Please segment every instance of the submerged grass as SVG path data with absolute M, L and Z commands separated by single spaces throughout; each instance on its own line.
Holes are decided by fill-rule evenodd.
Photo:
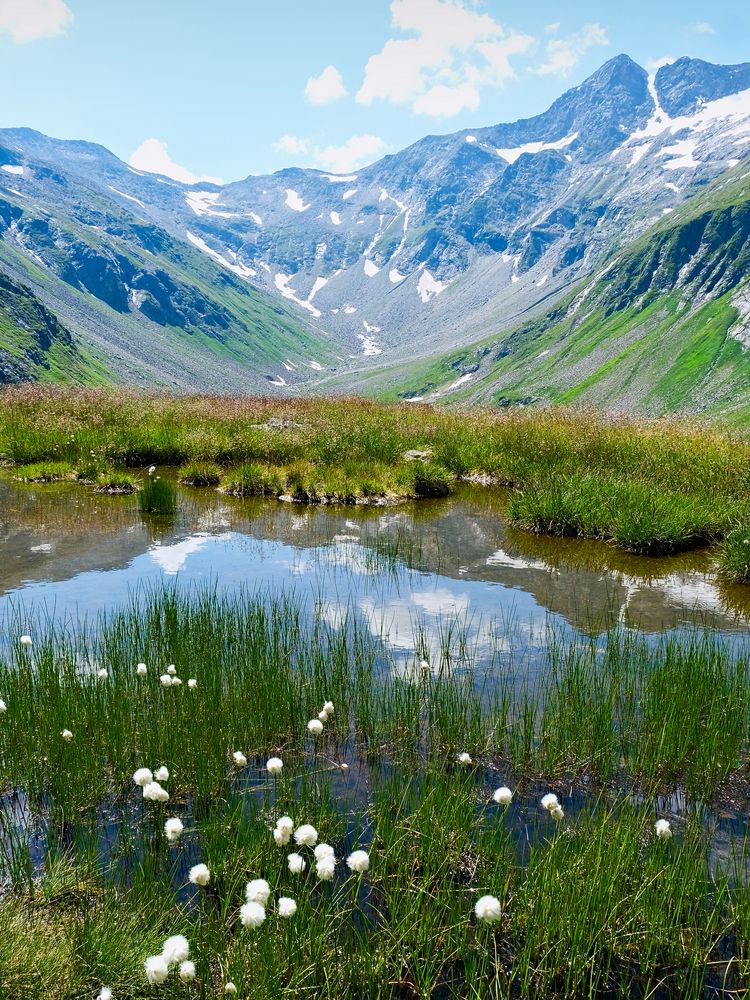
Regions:
M 480 668 L 469 655 L 457 660 L 461 636 L 447 636 L 428 664 L 392 653 L 352 611 L 335 629 L 294 594 L 224 595 L 173 589 L 142 592 L 130 607 L 75 629 L 25 622 L 34 644 L 13 640 L 0 660 L 0 753 L 5 788 L 0 804 L 0 870 L 7 889 L 0 902 L 0 994 L 57 1000 L 93 996 L 107 984 L 117 997 L 188 995 L 173 971 L 167 985 L 148 991 L 142 963 L 173 933 L 186 934 L 196 966 L 195 996 L 219 997 L 230 980 L 245 997 L 402 998 L 702 996 L 738 995 L 748 970 L 747 859 L 741 843 L 723 863 L 711 854 L 711 806 L 728 780 L 747 775 L 750 740 L 750 670 L 747 659 L 714 636 L 697 632 L 653 641 L 624 629 L 592 642 L 551 634 L 541 669 L 503 659 Z M 271 830 L 282 814 L 313 825 L 339 858 L 332 881 L 319 880 L 309 848 L 304 873 L 293 874 Z M 263 926 L 251 931 L 238 920 L 248 878 L 267 878 L 271 893 Z M 168 804 L 146 801 L 132 782 L 136 767 L 168 767 Z M 492 925 L 476 921 L 476 898 L 489 893 L 499 901 L 500 919 Z M 370 853 L 369 872 L 353 874 L 342 860 L 357 847 Z M 209 866 L 212 881 L 204 890 L 187 882 L 188 869 L 199 861 Z M 306 727 L 329 698 L 336 707 L 317 738 Z M 566 815 L 555 822 L 538 802 L 553 787 Z M 186 829 L 178 843 L 167 843 L 162 827 L 169 816 L 180 816 Z M 287 921 L 276 913 L 280 895 L 295 898 L 299 912 Z M 515 795 L 507 808 L 492 801 L 497 785 L 509 785 Z M 653 822 L 667 815 L 673 839 L 657 840 Z M 264 768 L 270 755 L 285 761 L 278 778 Z M 20 623 L 8 622 L 9 635 L 20 635 Z M 664 794 L 685 805 L 664 806 Z
M 144 513 L 157 514 L 172 514 L 177 508 L 177 491 L 175 485 L 168 480 L 157 476 L 149 476 L 138 494 L 139 509 Z
M 676 551 L 720 540 L 748 516 L 750 489 L 750 445 L 744 438 L 680 420 L 652 421 L 614 418 L 595 412 L 560 408 L 532 411 L 442 410 L 420 405 L 382 405 L 351 398 L 286 400 L 245 397 L 180 397 L 124 391 L 23 388 L 4 391 L 0 411 L 0 452 L 16 464 L 65 460 L 77 468 L 93 453 L 107 463 L 126 467 L 153 464 L 209 466 L 251 468 L 249 477 L 242 470 L 228 471 L 223 484 L 243 494 L 260 480 L 264 492 L 287 491 L 301 499 L 362 502 L 368 498 L 440 496 L 450 490 L 453 477 L 466 476 L 513 486 L 520 493 L 513 509 L 517 522 L 536 531 L 604 537 L 631 551 L 653 554 Z M 412 452 L 427 456 L 427 462 L 408 461 Z

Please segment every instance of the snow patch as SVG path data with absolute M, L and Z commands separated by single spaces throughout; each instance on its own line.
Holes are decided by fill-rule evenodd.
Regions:
M 417 286 L 417 292 L 423 303 L 427 303 L 434 297 L 440 294 L 446 287 L 444 283 L 434 278 L 426 268 L 420 276 Z
M 132 196 L 120 191 L 112 186 L 108 184 L 108 188 L 116 194 L 139 205 L 140 207 L 145 209 L 147 207 L 140 200 Z
M 380 268 L 376 265 L 370 259 L 365 259 L 364 264 L 364 272 L 366 276 L 371 277 L 376 276 L 379 272 Z
M 396 268 L 392 268 L 389 272 L 389 279 L 392 284 L 397 284 L 405 280 L 407 276 L 400 273 Z
M 672 158 L 662 165 L 663 169 L 673 170 L 678 169 L 691 169 L 700 166 L 700 162 L 695 159 L 693 155 L 696 147 L 696 140 L 692 139 L 684 139 L 662 149 L 658 155 Z
M 204 253 L 211 257 L 226 268 L 241 277 L 246 279 L 256 275 L 256 271 L 237 260 L 233 263 L 228 260 L 219 253 L 209 246 L 199 237 L 187 230 L 186 235 L 190 242 Z
M 363 354 L 365 357 L 372 356 L 376 356 L 382 353 L 382 349 L 376 344 L 373 338 L 366 336 L 362 334 L 358 334 L 357 337 L 361 341 L 363 349 Z
M 308 366 L 312 369 L 318 371 L 323 371 L 323 366 L 316 361 L 312 360 L 308 362 Z
M 381 332 L 381 328 L 375 325 L 369 323 L 365 320 L 361 321 L 367 333 L 377 333 Z
M 348 200 L 356 194 L 358 189 L 354 188 L 349 189 L 343 193 L 342 198 L 344 200 Z
M 470 373 L 464 375 L 460 377 L 453 383 L 446 387 L 445 391 L 451 391 L 465 384 L 470 381 L 474 376 Z
M 300 299 L 293 290 L 289 286 L 292 276 L 281 273 L 277 273 L 274 278 L 274 283 L 279 292 L 286 298 L 310 312 L 316 318 L 320 318 L 321 312 L 308 301 Z
M 495 148 L 496 154 L 511 164 L 515 162 L 521 155 L 528 154 L 534 154 L 548 150 L 559 150 L 565 148 L 574 142 L 578 137 L 579 133 L 575 132 L 555 142 L 532 142 L 513 148 Z
M 339 213 L 335 211 L 330 211 L 330 219 L 333 224 L 338 226 L 342 224 L 341 217 Z
M 263 225 L 262 218 L 256 213 L 251 211 L 249 214 L 250 218 L 258 225 L 261 226 Z
M 285 203 L 292 210 L 299 212 L 304 212 L 310 207 L 310 203 L 304 204 L 303 200 L 295 190 L 291 189 L 285 189 L 286 196 Z
M 307 302 L 311 302 L 317 293 L 328 283 L 329 279 L 324 277 L 317 277 L 308 296 Z
M 342 311 L 346 314 L 353 314 L 357 312 L 357 308 L 349 304 L 345 304 Z
M 357 180 L 358 175 L 343 175 L 323 174 L 322 177 L 328 180 L 332 183 L 350 183 Z
M 287 386 L 288 384 L 282 376 L 279 375 L 274 378 L 266 376 L 270 384 L 281 387 L 282 386 Z
M 542 287 L 548 282 L 549 278 L 549 274 L 546 274 L 536 283 L 536 287 Z
M 404 402 L 411 403 L 424 401 L 424 396 L 414 396 L 410 397 L 404 398 Z
M 477 137 L 473 135 L 467 135 L 465 138 L 465 142 L 470 144 L 474 144 L 477 143 Z
M 666 182 L 664 186 L 675 193 L 680 193 L 681 188 L 680 190 L 679 186 L 671 182 Z
M 4 164 L 0 169 L 10 174 L 18 175 L 20 176 L 24 174 L 24 168 L 21 166 L 8 164 Z

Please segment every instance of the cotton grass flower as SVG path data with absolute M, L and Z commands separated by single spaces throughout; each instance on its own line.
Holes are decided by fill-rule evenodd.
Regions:
M 22 635 L 19 640 L 21 645 L 28 648 L 32 645 L 32 638 L 28 635 Z
M 655 824 L 655 833 L 657 838 L 665 840 L 671 839 L 672 835 L 671 827 L 669 821 L 664 819 L 658 819 Z
M 237 988 L 233 982 L 229 981 L 224 985 L 224 993 L 227 995 L 235 995 L 237 992 Z
M 173 678 L 172 676 L 172 681 L 171 686 L 173 687 L 177 686 L 181 686 L 182 682 L 182 681 L 178 676 L 174 676 Z
M 143 798 L 148 801 L 163 802 L 167 802 L 169 799 L 169 793 L 162 787 L 158 781 L 152 781 L 143 787 Z
M 270 887 L 268 882 L 263 878 L 251 880 L 247 883 L 245 896 L 247 902 L 255 902 L 265 906 L 270 895 Z
M 475 905 L 475 914 L 478 920 L 489 923 L 493 923 L 499 921 L 502 916 L 502 907 L 500 901 L 495 897 L 491 895 L 484 895 L 478 899 Z
M 148 470 L 148 474 L 149 476 L 153 475 L 156 470 L 156 466 L 155 465 L 151 465 Z
M 554 808 L 550 810 L 550 815 L 555 821 L 559 821 L 563 820 L 565 815 L 562 808 L 558 803 Z
M 209 884 L 211 875 L 207 866 L 203 863 L 199 863 L 189 869 L 188 877 L 190 882 L 196 885 L 204 887 Z
M 254 928 L 260 927 L 265 920 L 266 916 L 266 912 L 264 906 L 257 902 L 246 902 L 240 909 L 240 919 L 243 926 Z
M 279 776 L 282 772 L 283 768 L 283 761 L 277 757 L 270 757 L 266 764 L 266 768 L 271 775 L 275 777 Z
M 105 986 L 101 988 L 100 992 L 97 997 L 97 1000 L 113 1000 L 113 995 L 112 990 L 108 987 Z
M 144 767 L 136 770 L 133 775 L 133 780 L 135 784 L 141 787 L 144 787 L 153 782 L 154 777 L 150 769 Z
M 181 963 L 179 967 L 179 978 L 184 983 L 191 983 L 196 977 L 196 967 L 194 961 L 186 960 Z
M 136 667 L 136 672 L 137 676 L 146 676 L 147 672 L 147 667 L 145 663 L 138 663 Z
M 73 733 L 68 729 L 64 729 L 61 733 L 61 738 L 67 742 L 70 742 L 73 738 Z
M 0 699 L 0 714 L 4 714 L 7 710 L 7 706 L 4 700 Z
M 169 974 L 169 967 L 167 962 L 163 955 L 149 956 L 145 961 L 145 971 L 148 982 L 152 985 L 157 985 L 165 982 Z
M 470 755 L 466 752 L 461 752 L 457 758 L 457 762 L 462 765 L 472 765 L 472 759 Z
M 314 851 L 314 856 L 318 861 L 326 857 L 334 858 L 335 854 L 333 847 L 326 843 L 320 843 L 315 846 Z
M 363 850 L 356 850 L 347 857 L 346 863 L 352 872 L 359 874 L 365 873 L 369 870 L 370 862 L 369 854 Z
M 318 719 L 312 719 L 307 723 L 307 728 L 310 733 L 315 736 L 320 735 L 323 731 L 323 723 Z
M 170 843 L 174 843 L 178 841 L 184 830 L 183 822 L 177 817 L 166 819 L 164 826 L 165 836 Z
M 167 673 L 172 676 L 173 676 L 177 674 L 177 670 L 175 665 L 174 664 L 170 664 L 167 668 Z
M 292 853 L 288 855 L 287 861 L 290 873 L 295 874 L 300 874 L 306 869 L 306 860 L 298 853 Z
M 108 672 L 106 668 L 100 668 L 97 673 L 97 677 L 100 679 L 104 679 L 108 678 Z
M 187 959 L 189 955 L 189 943 L 187 939 L 184 935 L 173 935 L 166 939 L 163 946 L 162 955 L 170 966 L 181 962 Z
M 325 701 L 323 709 L 329 717 L 330 716 L 334 715 L 334 705 L 332 701 Z
M 245 755 L 240 751 L 235 751 L 232 755 L 234 763 L 237 767 L 244 768 L 247 764 L 247 759 Z
M 332 880 L 335 872 L 335 858 L 332 856 L 325 856 L 318 860 L 315 868 L 316 876 L 322 881 L 328 881 Z
M 193 678 L 189 678 L 191 679 L 188 679 L 187 685 L 189 689 L 193 690 L 197 688 L 197 679 Z
M 286 846 L 289 842 L 291 838 L 291 834 L 285 832 L 277 827 L 273 831 L 274 842 L 279 846 Z
M 498 805 L 507 806 L 511 803 L 513 796 L 512 792 L 507 786 L 503 786 L 494 791 L 493 798 Z
M 169 780 L 170 774 L 168 768 L 165 766 L 160 766 L 154 774 L 155 779 L 160 782 Z
M 325 710 L 321 710 L 318 714 L 318 720 L 323 723 L 328 722 L 328 714 Z
M 281 896 L 278 901 L 278 913 L 281 918 L 289 918 L 295 915 L 298 907 L 296 902 L 293 898 Z
M 287 815 L 284 815 L 277 820 L 276 824 L 276 828 L 282 830 L 291 836 L 294 828 L 294 823 L 291 817 Z
M 172 683 L 172 677 L 166 673 L 161 675 L 159 679 L 162 686 L 166 688 L 171 687 Z
M 547 793 L 541 798 L 541 807 L 551 813 L 555 808 L 559 808 L 559 801 L 557 795 L 553 793 Z
M 318 838 L 318 831 L 310 824 L 302 824 L 294 831 L 294 838 L 297 845 L 310 847 L 314 847 Z

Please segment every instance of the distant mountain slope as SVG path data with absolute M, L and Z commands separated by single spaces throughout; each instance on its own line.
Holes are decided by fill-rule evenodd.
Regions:
M 400 380 L 396 371 L 381 377 L 381 387 L 395 378 L 395 395 L 436 400 L 472 399 L 501 405 L 576 401 L 655 414 L 680 411 L 746 414 L 750 399 L 750 157 L 666 217 L 626 249 L 617 254 L 560 303 L 533 320 L 503 334 L 416 367 Z

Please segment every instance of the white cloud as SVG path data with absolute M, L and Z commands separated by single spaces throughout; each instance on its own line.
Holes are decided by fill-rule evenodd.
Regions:
M 446 118 L 466 108 L 478 109 L 482 86 L 500 86 L 506 80 L 515 76 L 509 57 L 527 52 L 535 40 L 529 36 L 502 26 L 489 15 L 479 12 L 462 0 L 392 0 L 390 7 L 393 28 L 416 36 L 404 39 L 390 38 L 380 51 L 369 58 L 361 87 L 355 96 L 358 103 L 368 105 L 379 99 L 411 104 L 415 112 Z
M 219 184 L 223 183 L 222 179 L 216 177 L 195 175 L 186 168 L 175 163 L 169 156 L 166 143 L 154 138 L 148 138 L 131 155 L 128 162 L 132 167 L 146 172 L 160 174 L 186 184 L 192 184 L 203 182 Z
M 558 21 L 546 25 L 544 29 L 545 33 L 550 34 L 556 34 L 559 29 L 562 23 Z
M 661 57 L 652 59 L 646 63 L 646 67 L 649 71 L 654 73 L 664 66 L 672 64 L 676 61 L 677 57 L 670 55 L 666 55 Z
M 565 38 L 559 38 L 550 39 L 546 45 L 546 61 L 536 68 L 535 72 L 540 75 L 552 75 L 567 76 L 580 61 L 588 50 L 595 46 L 608 46 L 609 42 L 606 29 L 595 23 L 583 25 L 583 28 Z
M 348 92 L 345 87 L 342 76 L 338 69 L 332 65 L 328 65 L 318 77 L 310 77 L 307 81 L 305 92 L 305 98 L 311 105 L 320 105 L 333 102 L 347 96 Z
M 698 34 L 708 35 L 712 35 L 716 33 L 715 29 L 712 24 L 706 21 L 702 21 L 694 24 L 692 26 L 693 31 Z
M 62 0 L 0 0 L 0 34 L 9 34 L 15 43 L 26 43 L 40 38 L 54 36 L 64 33 L 73 21 L 73 13 Z
M 306 153 L 308 149 L 308 140 L 289 134 L 283 134 L 282 137 L 271 145 L 274 151 L 292 155 L 302 155 Z
M 315 152 L 315 160 L 318 165 L 334 173 L 347 174 L 375 160 L 389 148 L 382 138 L 369 134 L 351 136 L 342 146 L 329 146 Z

